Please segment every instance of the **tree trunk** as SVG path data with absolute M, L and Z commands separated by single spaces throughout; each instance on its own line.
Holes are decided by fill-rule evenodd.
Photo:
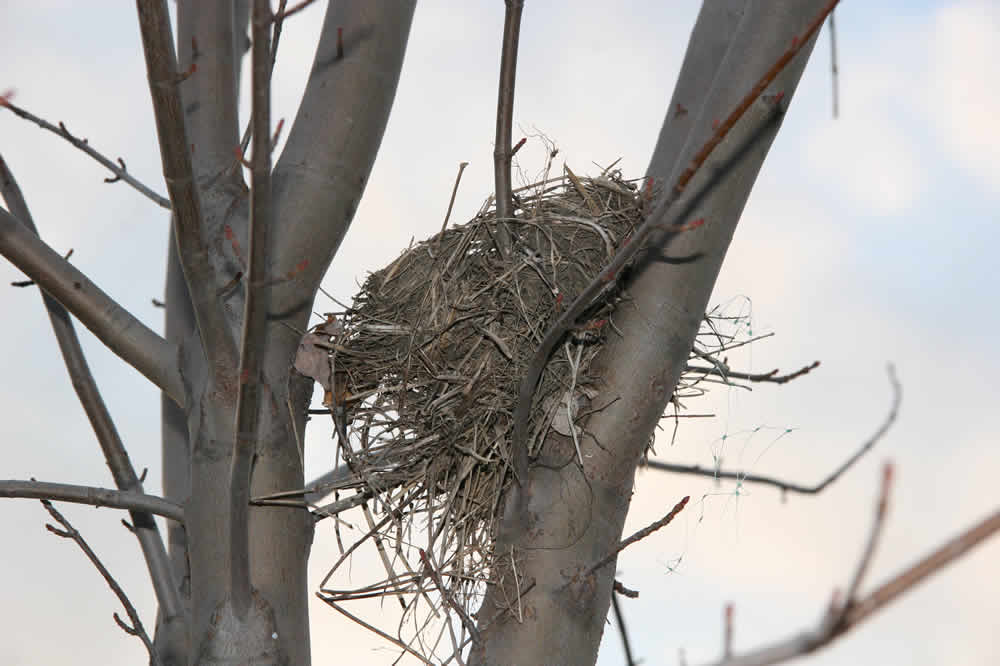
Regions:
M 478 615 L 483 641 L 474 648 L 471 663 L 479 665 L 524 664 L 580 664 L 595 663 L 610 602 L 615 569 L 613 561 L 591 573 L 590 567 L 617 547 L 629 505 L 636 467 L 668 402 L 687 359 L 734 229 L 779 123 L 773 123 L 691 213 L 690 220 L 705 218 L 701 228 L 681 234 L 669 247 L 670 256 L 699 256 L 699 260 L 681 265 L 640 259 L 627 286 L 627 296 L 613 316 L 624 337 L 611 335 L 593 370 L 604 387 L 598 401 L 609 406 L 593 414 L 585 425 L 582 468 L 571 454 L 572 446 L 555 434 L 546 441 L 544 454 L 522 482 L 510 490 L 496 546 L 499 564 Z M 715 129 L 712 124 L 725 118 L 819 13 L 826 1 L 706 2 L 696 24 L 648 172 L 664 189 L 671 187 Z M 787 106 L 811 51 L 812 42 L 798 54 L 730 132 L 676 205 L 681 208 L 711 171 L 764 123 L 776 101 Z M 533 586 L 519 601 L 512 564 L 520 590 Z

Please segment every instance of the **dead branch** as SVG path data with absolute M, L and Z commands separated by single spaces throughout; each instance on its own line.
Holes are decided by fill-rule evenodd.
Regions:
M 145 630 L 136 610 L 126 594 L 82 536 L 61 513 L 52 506 L 50 501 L 42 499 L 42 504 L 53 518 L 62 525 L 63 529 L 57 528 L 50 524 L 46 524 L 46 529 L 57 536 L 70 539 L 74 541 L 98 570 L 125 609 L 132 626 L 126 624 L 116 613 L 112 614 L 115 621 L 127 634 L 138 637 L 144 644 L 149 655 L 151 664 L 159 666 L 161 662 L 158 654 L 154 647 L 151 639 Z
M 611 602 L 613 611 L 618 625 L 619 633 L 621 637 L 626 658 L 626 666 L 638 666 L 638 662 L 634 659 L 630 641 L 624 619 L 617 596 L 612 593 Z
M 496 214 L 498 220 L 497 231 L 500 252 L 504 257 L 509 256 L 513 249 L 509 232 L 507 228 L 507 221 L 513 217 L 513 197 L 511 181 L 512 141 L 512 120 L 520 23 L 524 0 L 505 0 L 506 7 L 501 55 L 501 65 L 497 109 L 496 132 L 494 155 Z
M 158 205 L 168 210 L 172 209 L 170 201 L 157 193 L 127 172 L 124 161 L 118 157 L 118 165 L 91 146 L 86 138 L 80 138 L 71 134 L 62 121 L 56 126 L 0 96 L 0 105 L 7 108 L 16 115 L 39 126 L 43 129 L 58 135 L 102 165 L 116 176 L 112 179 L 107 179 L 106 182 L 125 182 Z
M 716 662 L 711 666 L 762 666 L 778 663 L 814 652 L 855 628 L 880 609 L 914 587 L 928 577 L 956 560 L 1000 530 L 1000 509 L 947 542 L 861 599 L 855 597 L 869 565 L 884 524 L 892 475 L 891 466 L 887 465 L 883 474 L 882 484 L 868 541 L 847 588 L 848 592 L 841 603 L 836 593 L 829 608 L 817 626 L 774 644 Z
M 742 483 L 753 483 L 774 486 L 785 492 L 793 492 L 803 494 L 818 494 L 838 479 L 862 457 L 885 435 L 896 420 L 901 400 L 901 387 L 896 377 L 894 367 L 890 364 L 887 370 L 893 391 L 893 400 L 888 414 L 876 432 L 857 449 L 851 456 L 819 483 L 809 486 L 783 480 L 768 476 L 737 471 L 708 468 L 697 465 L 683 465 L 654 460 L 647 460 L 639 465 L 653 469 L 668 472 L 712 477 L 717 480 L 724 479 L 732 479 Z
M 587 576 L 613 561 L 619 553 L 630 545 L 645 538 L 654 532 L 669 524 L 684 508 L 690 499 L 690 496 L 685 496 L 662 518 L 654 522 L 625 539 L 620 542 L 613 550 L 593 565 L 584 571 L 583 576 Z
M 807 374 L 819 366 L 820 362 L 816 361 L 791 373 L 780 375 L 778 368 L 766 373 L 747 373 L 731 370 L 726 362 L 717 360 L 717 365 L 711 367 L 688 364 L 685 371 L 718 376 L 725 380 L 735 379 L 760 383 L 769 383 L 784 384 Z
M 150 513 L 183 523 L 184 519 L 184 511 L 182 506 L 161 497 L 132 491 L 122 491 L 96 487 L 22 480 L 0 480 L 0 498 L 21 498 L 63 501 L 100 507 L 108 507 Z

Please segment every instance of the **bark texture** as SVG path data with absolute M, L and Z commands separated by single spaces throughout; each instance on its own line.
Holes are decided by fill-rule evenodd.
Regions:
M 777 129 L 776 122 L 692 213 L 691 219 L 705 218 L 699 230 L 681 234 L 668 248 L 671 256 L 701 255 L 698 261 L 682 264 L 639 260 L 627 285 L 629 297 L 613 316 L 624 337 L 612 337 L 596 365 L 604 387 L 601 404 L 612 403 L 589 419 L 582 444 L 584 465 L 576 464 L 571 445 L 551 436 L 543 458 L 535 461 L 524 483 L 510 491 L 497 546 L 501 561 L 478 617 L 483 639 L 473 650 L 471 663 L 485 665 L 595 663 L 610 602 L 615 567 L 613 562 L 589 574 L 589 567 L 614 550 L 620 539 L 631 496 L 636 467 L 668 402 L 687 359 L 732 235 L 753 183 Z M 647 173 L 665 187 L 670 187 L 713 132 L 713 122 L 723 120 L 827 3 L 816 0 L 775 2 L 706 2 L 695 26 L 681 72 Z M 721 161 L 766 120 L 778 92 L 787 106 L 810 53 L 811 43 L 799 53 L 728 135 L 678 202 L 680 206 Z M 521 591 L 534 584 L 518 601 L 513 567 Z

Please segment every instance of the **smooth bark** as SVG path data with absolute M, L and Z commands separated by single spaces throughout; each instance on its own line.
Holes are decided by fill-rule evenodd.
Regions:
M 691 263 L 640 262 L 628 289 L 631 300 L 617 309 L 614 321 L 625 337 L 610 337 L 594 368 L 603 386 L 603 404 L 612 403 L 587 421 L 583 467 L 573 464 L 565 442 L 550 436 L 541 464 L 531 467 L 523 484 L 510 492 L 495 551 L 517 559 L 518 581 L 535 583 L 519 602 L 520 618 L 503 611 L 517 595 L 509 569 L 500 566 L 478 615 L 481 625 L 502 613 L 483 630 L 483 643 L 473 648 L 471 664 L 526 663 L 583 664 L 595 662 L 610 602 L 614 569 L 611 565 L 589 575 L 577 576 L 612 551 L 619 542 L 631 495 L 636 467 L 684 367 L 735 226 L 777 126 L 773 126 L 689 217 L 707 220 L 702 228 L 679 235 L 670 247 L 671 254 L 702 257 Z M 826 4 L 819 2 L 707 2 L 693 33 L 677 87 L 648 174 L 673 183 L 713 131 L 713 121 L 723 119 Z M 772 103 L 764 99 L 755 104 L 712 155 L 706 173 L 694 178 L 692 190 L 699 178 L 710 178 L 712 162 L 718 162 L 764 120 Z M 783 103 L 788 104 L 811 49 L 811 44 L 796 57 L 766 92 L 784 92 Z

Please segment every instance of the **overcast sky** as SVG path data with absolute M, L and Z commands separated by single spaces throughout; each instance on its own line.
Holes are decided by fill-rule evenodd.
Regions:
M 870 588 L 995 508 L 1000 467 L 995 380 L 1000 373 L 998 287 L 1000 176 L 1000 8 L 992 1 L 900 2 L 847 2 L 837 11 L 841 115 L 832 119 L 829 39 L 825 29 L 747 206 L 712 300 L 750 317 L 752 332 L 777 334 L 730 358 L 734 366 L 758 372 L 822 361 L 821 368 L 790 386 L 719 390 L 689 408 L 719 415 L 715 420 L 682 423 L 675 445 L 661 436 L 656 451 L 661 459 L 710 465 L 719 454 L 727 465 L 811 483 L 823 477 L 878 427 L 891 401 L 885 363 L 894 361 L 905 393 L 898 423 L 869 456 L 820 497 L 782 496 L 774 490 L 650 472 L 639 473 L 627 534 L 656 519 L 686 493 L 693 501 L 674 524 L 619 557 L 619 579 L 641 596 L 622 601 L 634 650 L 647 664 L 701 663 L 720 654 L 723 604 L 734 602 L 737 651 L 815 624 L 833 589 L 846 583 L 868 532 L 882 461 L 894 460 L 897 473 L 887 528 L 868 580 Z M 364 199 L 324 287 L 349 300 L 358 281 L 440 227 L 458 162 L 469 161 L 452 219 L 469 219 L 492 190 L 492 143 L 503 2 L 423 2 L 416 13 L 395 106 Z M 685 2 L 528 2 L 523 15 L 514 136 L 546 134 L 576 173 L 591 173 L 619 158 L 627 176 L 643 175 L 699 4 Z M 160 192 L 164 192 L 134 10 L 124 2 L 5 2 L 0 10 L 0 90 L 15 89 L 15 102 L 85 137 Z M 162 295 L 168 215 L 123 184 L 105 185 L 101 168 L 60 139 L 0 112 L 0 150 L 17 176 L 44 239 L 60 253 L 74 248 L 73 263 L 147 324 L 160 331 L 163 315 L 150 302 Z M 6 536 L 0 552 L 0 664 L 137 664 L 145 661 L 142 645 L 116 628 L 110 614 L 121 609 L 101 578 L 73 545 L 45 533 L 46 514 L 35 501 L 2 500 L 0 526 Z M 1 288 L 0 476 L 111 486 L 111 479 L 68 380 L 36 290 Z M 994 539 L 807 663 L 818 664 L 1000 664 L 995 618 L 1000 617 L 1000 540 Z M 159 493 L 159 393 L 79 327 L 92 367 L 137 468 L 149 468 L 148 492 Z M 138 548 L 112 510 L 67 506 L 63 510 L 104 558 L 152 628 L 156 608 Z M 276 69 L 273 116 L 292 120 L 309 67 L 325 3 L 318 3 L 286 24 Z M 318 604 L 311 617 L 314 663 L 388 664 L 396 657 L 385 643 Z M 318 422 L 307 438 L 307 477 L 321 473 L 333 457 L 328 426 Z M 332 563 L 337 549 L 326 524 L 317 534 L 310 569 L 315 582 Z M 608 666 L 625 663 L 616 626 L 608 624 L 598 663 Z M 529 177 L 540 169 L 543 146 L 530 139 L 519 164 Z M 381 574 L 372 557 L 358 556 L 348 584 Z M 397 620 L 374 604 L 354 608 L 392 631 Z M 24 277 L 0 261 L 0 286 Z

